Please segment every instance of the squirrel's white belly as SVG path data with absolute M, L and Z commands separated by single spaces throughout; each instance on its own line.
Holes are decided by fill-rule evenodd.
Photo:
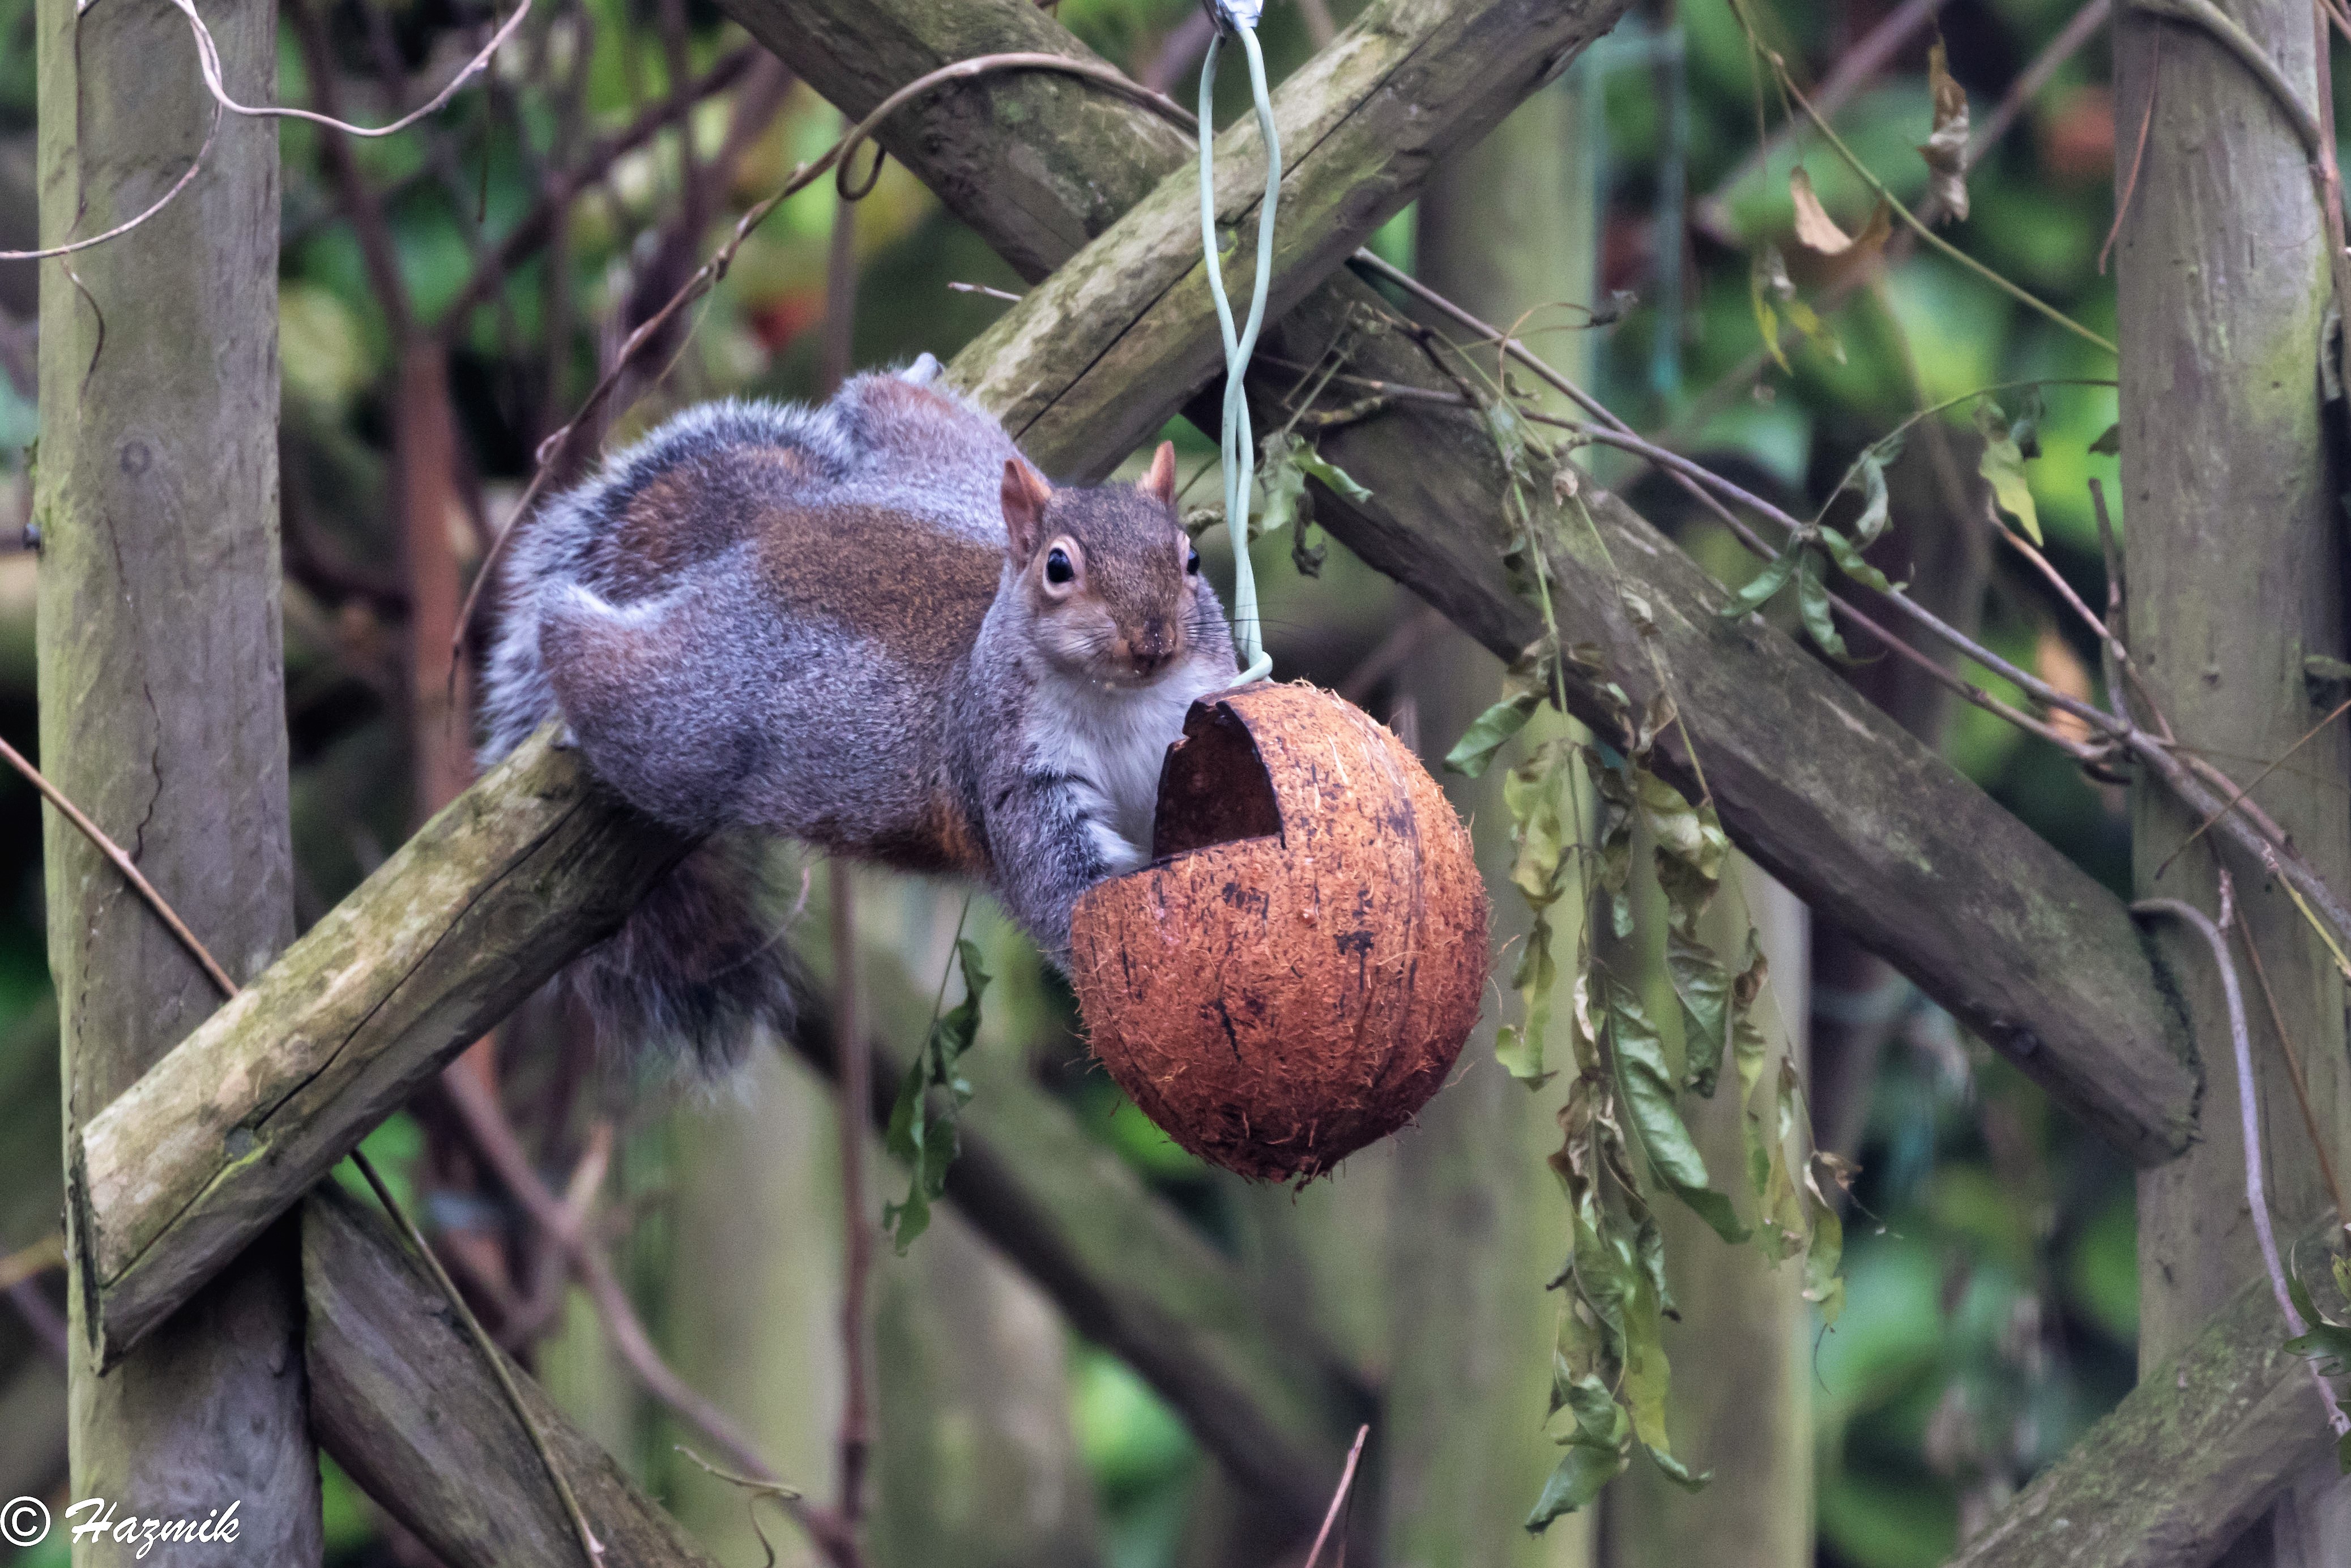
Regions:
M 1157 682 L 1142 687 L 1111 687 L 1089 682 L 1052 679 L 1042 683 L 1039 691 L 1040 764 L 1083 780 L 1095 798 L 1088 803 L 1097 846 L 1116 874 L 1137 869 L 1148 862 L 1158 783 L 1167 747 L 1182 737 L 1185 715 L 1195 699 L 1230 682 L 1229 673 L 1219 676 L 1180 664 Z

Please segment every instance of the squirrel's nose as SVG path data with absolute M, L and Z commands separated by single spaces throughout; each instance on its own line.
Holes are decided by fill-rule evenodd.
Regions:
M 1165 618 L 1154 616 L 1146 620 L 1134 636 L 1130 638 L 1131 658 L 1137 673 L 1147 675 L 1155 673 L 1171 661 L 1174 652 L 1170 625 Z

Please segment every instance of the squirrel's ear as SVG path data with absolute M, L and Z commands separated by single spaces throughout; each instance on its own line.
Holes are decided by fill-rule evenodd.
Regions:
M 1165 505 L 1172 506 L 1175 495 L 1176 467 L 1175 449 L 1172 442 L 1163 442 L 1155 453 L 1149 469 L 1140 485 L 1141 489 Z
M 1043 476 L 1023 460 L 1007 459 L 1001 488 L 1001 501 L 1014 557 L 1024 562 L 1032 555 L 1040 541 L 1044 511 L 1053 491 Z

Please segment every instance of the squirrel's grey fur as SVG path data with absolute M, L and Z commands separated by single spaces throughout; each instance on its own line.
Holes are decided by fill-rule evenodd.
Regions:
M 1148 487 L 1048 488 L 990 416 L 936 382 L 938 363 L 926 354 L 911 368 L 855 377 L 821 408 L 726 401 L 679 414 L 528 523 L 505 567 L 505 610 L 486 676 L 484 764 L 503 756 L 559 711 L 594 776 L 638 808 L 683 831 L 713 835 L 653 892 L 620 933 L 578 961 L 571 975 L 610 1040 L 683 1045 L 713 1070 L 737 1060 L 753 1021 L 790 1031 L 803 989 L 796 957 L 760 919 L 755 833 L 778 834 L 900 868 L 981 878 L 1057 964 L 1066 959 L 1071 906 L 1086 887 L 1146 859 L 1160 762 L 1193 698 L 1229 685 L 1236 672 L 1230 634 L 1171 507 L 1172 458 L 1164 452 Z

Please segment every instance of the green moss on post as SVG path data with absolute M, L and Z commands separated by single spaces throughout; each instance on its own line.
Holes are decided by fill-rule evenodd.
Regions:
M 43 765 L 58 787 L 123 845 L 232 975 L 256 975 L 293 934 L 277 530 L 277 130 L 271 123 L 224 117 L 198 178 L 171 205 L 128 235 L 40 269 L 38 688 Z M 143 1515 L 196 1517 L 239 1500 L 239 1540 L 179 1550 L 186 1564 L 317 1564 L 322 1552 L 318 1478 L 308 1427 L 292 1235 L 271 1232 L 207 1285 L 142 1352 L 102 1375 L 88 1343 L 97 1330 L 86 1210 L 73 1203 L 68 1227 L 75 1279 L 68 1428 L 74 1497 L 103 1496 Z M 186 20 L 168 5 L 37 5 L 40 237 L 45 246 L 105 231 L 151 207 L 196 155 L 214 117 Z M 210 981 L 99 853 L 54 811 L 44 811 L 50 967 L 59 1002 L 66 1119 L 70 1138 L 221 1003 Z M 230 0 L 206 8 L 229 92 L 246 102 L 275 97 L 274 7 L 263 0 Z M 134 1548 L 83 1542 L 77 1563 L 130 1562 Z

